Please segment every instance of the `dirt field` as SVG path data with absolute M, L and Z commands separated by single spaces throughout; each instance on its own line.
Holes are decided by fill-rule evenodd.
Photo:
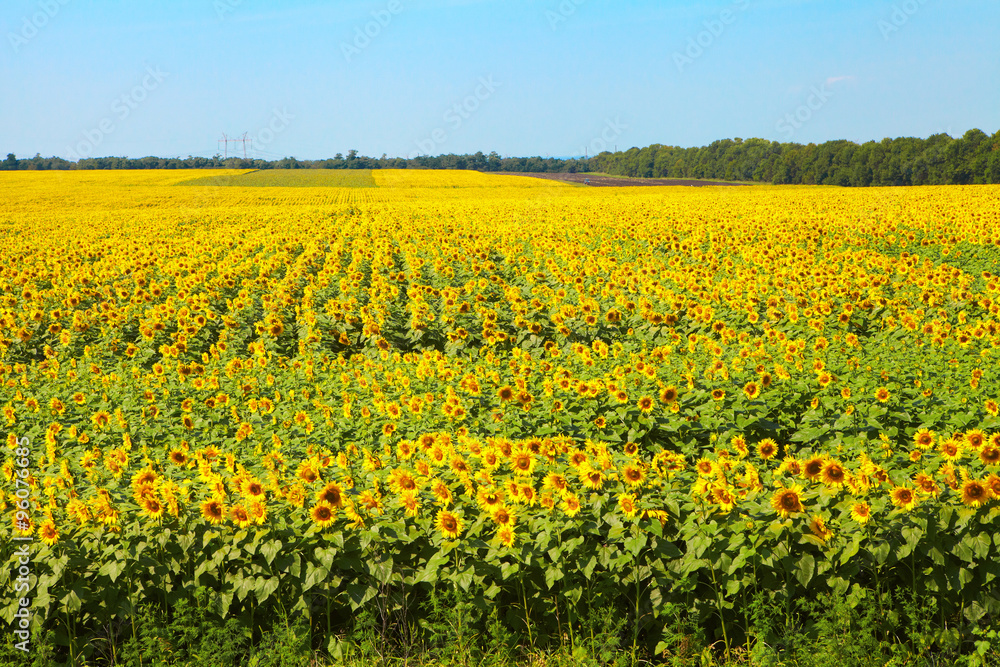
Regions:
M 533 177 L 599 187 L 663 186 L 691 186 L 695 187 L 714 186 L 738 186 L 746 184 L 688 179 L 670 179 L 636 178 L 601 176 L 573 173 L 536 173 L 514 172 L 493 172 L 500 174 Z

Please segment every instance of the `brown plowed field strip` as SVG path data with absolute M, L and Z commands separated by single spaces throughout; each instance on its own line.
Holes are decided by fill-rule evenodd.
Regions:
M 533 177 L 591 186 L 600 187 L 664 186 L 691 186 L 695 187 L 714 186 L 741 186 L 747 184 L 692 179 L 636 178 L 603 176 L 574 173 L 538 173 L 516 172 L 492 172 L 501 175 L 509 175 Z

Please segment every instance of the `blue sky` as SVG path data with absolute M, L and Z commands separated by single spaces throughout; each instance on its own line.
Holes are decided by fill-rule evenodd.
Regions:
M 990 134 L 1000 129 L 1000 4 L 994 0 L 656 0 L 375 0 L 360 2 L 229 0 L 6 0 L 0 10 L 0 154 L 82 157 L 108 155 L 209 156 L 222 151 L 221 135 L 252 138 L 254 157 L 316 159 L 356 149 L 363 154 L 398 156 L 497 150 L 501 155 L 568 156 L 653 143 L 693 147 L 733 136 L 808 143 L 844 138 L 860 142 L 898 136 L 960 135 L 975 126 Z

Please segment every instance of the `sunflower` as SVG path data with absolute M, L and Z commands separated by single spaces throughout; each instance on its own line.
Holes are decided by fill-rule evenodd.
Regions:
M 934 444 L 934 434 L 929 430 L 925 428 L 921 428 L 915 433 L 913 439 L 915 445 L 921 449 L 928 449 Z
M 543 488 L 549 489 L 561 494 L 568 490 L 568 484 L 566 478 L 560 474 L 552 472 L 552 473 L 547 474 L 543 481 Z
M 1000 447 L 995 446 L 992 444 L 988 444 L 979 451 L 979 457 L 983 465 L 994 466 L 1000 463 Z
M 868 503 L 864 501 L 860 501 L 853 504 L 850 511 L 851 518 L 861 525 L 865 525 L 871 518 L 871 509 Z
M 171 462 L 176 465 L 185 465 L 188 459 L 187 454 L 184 450 L 176 448 L 171 450 L 168 457 Z
M 389 474 L 388 483 L 390 488 L 394 493 L 399 494 L 404 492 L 417 490 L 418 486 L 415 478 L 410 472 L 403 468 L 396 468 Z M 340 507 L 340 489 L 335 492 L 337 496 L 336 502 L 332 499 L 327 501 Z M 332 485 L 327 485 L 328 489 Z
M 720 401 L 724 399 L 726 395 L 725 390 L 719 389 L 714 389 L 711 394 L 713 400 Z
M 811 532 L 819 539 L 824 542 L 828 541 L 832 536 L 833 534 L 826 525 L 822 516 L 818 515 L 811 516 L 809 527 Z
M 501 544 L 505 547 L 512 547 L 515 541 L 515 533 L 510 526 L 501 526 L 496 534 L 496 538 L 500 544 Z
M 297 472 L 297 476 L 306 483 L 313 483 L 319 479 L 319 472 L 317 467 L 312 461 L 307 461 L 300 464 Z
M 645 413 L 649 413 L 653 409 L 654 405 L 654 401 L 652 397 L 648 396 L 643 396 L 636 402 L 640 410 Z
M 505 385 L 498 390 L 497 395 L 500 400 L 504 402 L 510 401 L 514 398 L 515 394 L 514 390 L 508 385 Z
M 497 524 L 503 526 L 513 526 L 517 523 L 517 518 L 506 505 L 501 505 L 493 509 L 493 510 L 490 514 L 491 519 Z
M 1000 477 L 992 473 L 986 480 L 986 484 L 989 488 L 993 498 L 1000 498 Z
M 777 472 L 780 474 L 788 474 L 794 476 L 800 475 L 802 471 L 802 463 L 794 457 L 785 455 L 787 456 L 785 457 L 779 466 Z
M 728 488 L 719 487 L 712 490 L 712 501 L 719 506 L 720 510 L 724 512 L 728 512 L 732 510 L 735 505 L 736 501 L 735 497 Z
M 635 497 L 633 494 L 621 493 L 618 497 L 618 505 L 625 517 L 630 519 L 635 517 L 638 510 Z
M 154 520 L 159 520 L 163 517 L 164 511 L 164 506 L 155 496 L 144 496 L 141 500 L 142 514 Z
M 745 437 L 741 435 L 736 435 L 731 440 L 731 444 L 740 459 L 747 457 L 749 453 L 749 449 Z
M 459 516 L 445 510 L 439 510 L 436 516 L 435 525 L 438 530 L 447 538 L 452 539 L 458 538 L 463 529 L 463 523 Z
M 715 464 L 708 459 L 703 457 L 697 462 L 696 467 L 698 474 L 705 477 L 715 476 L 717 468 Z
M 885 403 L 890 399 L 891 395 L 888 389 L 884 387 L 880 387 L 875 390 L 874 394 L 876 399 L 880 402 Z
M 807 479 L 814 481 L 819 478 L 825 466 L 826 462 L 825 457 L 821 456 L 815 456 L 805 461 L 802 465 L 802 476 Z
M 666 404 L 670 404 L 676 401 L 678 397 L 678 392 L 677 388 L 671 385 L 666 387 L 661 390 L 659 397 L 661 401 Z
M 769 460 L 775 457 L 778 452 L 778 445 L 772 438 L 767 438 L 757 444 L 757 451 L 759 456 L 764 460 Z
M 489 512 L 494 508 L 503 504 L 505 499 L 503 491 L 497 489 L 485 487 L 481 487 L 477 492 L 477 503 L 484 511 Z
M 149 468 L 145 468 L 133 476 L 132 483 L 133 489 L 139 489 L 140 487 L 151 486 L 156 483 L 157 477 L 155 472 Z
M 579 468 L 588 461 L 588 457 L 587 453 L 581 450 L 575 449 L 569 455 L 569 464 L 575 468 Z
M 977 508 L 979 507 L 990 498 L 991 493 L 988 487 L 978 480 L 970 479 L 962 483 L 961 492 L 961 500 L 966 505 Z
M 324 502 L 334 507 L 339 509 L 343 507 L 344 490 L 337 482 L 329 482 L 324 488 L 317 493 L 316 497 L 319 502 Z
M 247 477 L 241 486 L 241 493 L 246 496 L 259 499 L 265 495 L 265 490 L 263 484 L 257 479 L 253 477 Z
M 50 517 L 40 524 L 38 531 L 38 537 L 45 545 L 52 546 L 59 540 L 59 533 L 54 523 Z
M 512 453 L 511 459 L 511 467 L 516 475 L 531 475 L 535 467 L 535 460 L 530 451 L 519 451 Z
M 801 502 L 800 495 L 802 488 L 796 484 L 786 488 L 782 488 L 775 492 L 771 500 L 771 504 L 781 517 L 785 518 L 794 513 L 800 513 L 804 511 Z
M 405 510 L 405 515 L 411 517 L 415 517 L 418 515 L 420 508 L 420 501 L 415 491 L 405 491 L 399 496 L 398 505 Z
M 449 463 L 449 468 L 458 475 L 469 474 L 472 472 L 466 460 L 460 455 L 457 454 L 452 457 Z
M 622 473 L 622 477 L 628 486 L 638 486 L 642 484 L 645 479 L 645 472 L 642 466 L 638 465 L 629 464 L 624 467 Z
M 252 523 L 248 511 L 242 505 L 236 505 L 230 509 L 230 519 L 240 528 L 247 528 Z
M 211 498 L 201 503 L 201 517 L 210 524 L 217 525 L 223 522 L 226 517 L 226 506 L 217 498 Z
M 936 497 L 940 494 L 940 488 L 939 486 L 932 476 L 925 473 L 918 473 L 913 481 L 922 493 Z
M 310 512 L 310 516 L 314 524 L 321 528 L 325 528 L 331 525 L 334 521 L 336 517 L 336 508 L 326 502 L 320 501 L 314 506 Z
M 444 507 L 450 506 L 453 501 L 453 495 L 449 487 L 442 480 L 436 480 L 432 486 L 431 491 L 435 498 L 435 503 L 439 504 Z
M 600 471 L 590 467 L 591 466 L 585 466 L 580 469 L 579 474 L 579 478 L 582 484 L 587 488 L 593 490 L 598 490 L 603 486 L 605 479 L 604 474 Z
M 760 387 L 758 383 L 751 381 L 744 386 L 743 391 L 747 398 L 752 400 L 757 398 L 760 394 Z
M 839 461 L 833 460 L 829 460 L 823 467 L 821 473 L 822 482 L 830 486 L 837 488 L 841 487 L 845 483 L 846 473 Z
M 962 447 L 960 442 L 954 439 L 948 439 L 940 444 L 939 449 L 939 453 L 945 460 L 950 462 L 958 460 L 962 455 Z
M 563 497 L 561 507 L 563 511 L 567 516 L 572 517 L 579 513 L 581 506 L 579 499 L 574 492 L 567 492 Z
M 975 429 L 969 431 L 964 434 L 964 438 L 969 447 L 977 451 L 986 441 L 986 437 L 983 431 L 979 429 Z
M 259 525 L 263 525 L 267 518 L 267 510 L 266 503 L 258 499 L 251 499 L 247 506 L 249 515 L 254 524 Z
M 892 503 L 897 507 L 906 511 L 912 510 L 917 505 L 917 497 L 911 488 L 901 486 L 893 489 L 890 495 Z

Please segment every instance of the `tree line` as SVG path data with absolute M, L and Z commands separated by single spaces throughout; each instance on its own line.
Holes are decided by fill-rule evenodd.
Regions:
M 300 160 L 293 157 L 272 160 L 214 157 L 160 158 L 93 157 L 73 162 L 58 157 L 19 159 L 11 153 L 0 164 L 0 170 L 101 169 L 196 169 L 215 168 L 261 169 L 457 169 L 490 172 L 593 172 L 632 177 L 702 179 L 793 184 L 817 184 L 860 187 L 881 186 L 1000 183 L 1000 131 L 991 136 L 975 128 L 957 139 L 941 133 L 925 138 L 899 138 L 859 144 L 844 139 L 816 144 L 782 143 L 755 138 L 718 140 L 707 146 L 686 148 L 655 144 L 619 152 L 607 152 L 588 158 L 501 157 L 497 152 L 408 157 L 366 157 L 353 150 L 323 160 Z
M 277 160 L 248 159 L 216 155 L 212 157 L 162 158 L 150 156 L 139 158 L 115 157 L 99 157 L 87 158 L 74 162 L 57 157 L 44 158 L 39 155 L 28 159 L 20 159 L 9 152 L 5 161 L 0 162 L 0 170 L 184 169 L 230 168 L 235 169 L 452 169 L 491 172 L 581 172 L 589 170 L 588 160 L 529 157 L 501 157 L 497 152 L 459 155 L 418 156 L 413 158 L 391 158 L 384 155 L 378 158 L 359 155 L 357 150 L 351 150 L 345 155 L 338 153 L 334 157 L 320 160 L 302 160 L 291 156 Z
M 859 144 L 844 140 L 831 141 L 820 144 L 779 143 L 762 139 L 726 139 L 698 148 L 684 148 L 656 145 L 614 153 L 603 153 L 591 159 L 590 170 L 616 175 L 638 177 L 685 178 L 764 182 L 778 184 L 817 184 L 860 187 L 883 186 L 1000 183 L 1000 131 L 991 136 L 973 128 L 960 138 L 953 138 L 946 134 L 936 134 L 926 139 L 912 138 L 886 139 Z

